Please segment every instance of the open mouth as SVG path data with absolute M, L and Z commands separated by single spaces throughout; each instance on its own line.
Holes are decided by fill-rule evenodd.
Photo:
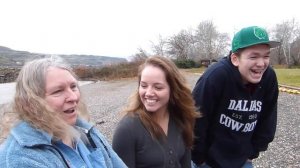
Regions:
M 64 113 L 70 114 L 76 111 L 74 110 L 76 109 L 67 109 L 69 110 L 65 110 Z
M 263 74 L 263 70 L 250 70 L 254 77 L 259 77 Z

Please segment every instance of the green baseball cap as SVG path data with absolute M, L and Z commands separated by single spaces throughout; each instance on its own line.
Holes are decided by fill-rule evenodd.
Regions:
M 248 47 L 259 44 L 267 44 L 272 48 L 279 46 L 282 43 L 275 41 L 270 41 L 268 35 L 268 34 L 265 29 L 262 28 L 257 26 L 253 26 L 249 27 L 246 27 L 242 29 L 234 35 L 234 37 L 232 41 L 232 52 L 236 52 L 239 49 Z

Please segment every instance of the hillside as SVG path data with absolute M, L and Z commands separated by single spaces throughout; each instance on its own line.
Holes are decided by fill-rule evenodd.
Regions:
M 25 51 L 19 51 L 11 49 L 6 47 L 0 46 L 0 67 L 17 67 L 21 66 L 26 62 L 33 59 L 38 58 L 42 58 L 47 56 L 46 54 L 42 54 L 32 53 Z M 104 56 L 88 55 L 58 55 L 65 59 L 67 62 L 73 66 L 83 65 L 88 66 L 101 67 L 105 65 L 115 64 L 128 61 L 124 58 L 121 58 Z

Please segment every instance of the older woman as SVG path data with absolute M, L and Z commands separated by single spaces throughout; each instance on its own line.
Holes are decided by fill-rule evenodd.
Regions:
M 8 133 L 7 138 L 0 148 L 0 168 L 25 167 L 96 167 L 127 167 L 113 150 L 102 134 L 97 131 L 94 127 L 80 117 L 80 113 L 85 112 L 85 109 L 80 99 L 80 91 L 78 86 L 78 82 L 70 67 L 58 59 L 46 58 L 31 61 L 24 65 L 16 81 L 16 93 L 11 107 L 11 111 L 5 111 L 3 119 L 2 136 Z M 15 116 L 14 124 L 7 123 L 13 119 L 5 120 L 5 118 Z
M 127 115 L 120 121 L 113 138 L 113 147 L 129 168 L 144 168 L 148 167 L 163 168 L 168 167 L 181 168 L 187 168 L 191 167 L 191 149 L 193 142 L 193 127 L 197 114 L 195 111 L 194 102 L 189 88 L 186 81 L 173 62 L 165 57 L 155 56 L 147 59 L 144 64 L 140 67 L 138 75 L 138 88 L 132 98 L 126 111 Z

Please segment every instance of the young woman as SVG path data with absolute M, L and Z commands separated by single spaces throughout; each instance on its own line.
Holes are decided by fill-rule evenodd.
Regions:
M 190 90 L 184 78 L 172 61 L 163 57 L 156 56 L 146 59 L 144 64 L 140 66 L 138 76 L 138 88 L 132 97 L 128 107 L 125 111 L 127 114 L 120 122 L 115 132 L 113 139 L 113 148 L 123 160 L 128 167 L 133 168 L 154 167 L 158 168 L 163 167 L 179 167 L 186 168 L 191 167 L 191 155 L 190 151 L 193 143 L 193 127 L 197 113 L 195 112 L 194 103 Z
M 0 168 L 41 167 L 86 167 L 90 168 L 95 167 L 127 167 L 112 149 L 101 133 L 100 133 L 91 125 L 80 117 L 80 113 L 85 112 L 84 106 L 80 99 L 80 92 L 77 79 L 69 66 L 57 59 L 46 58 L 31 61 L 24 65 L 16 81 L 16 93 L 10 111 L 5 111 L 2 120 L 2 130 L 1 135 L 7 138 L 0 148 Z

